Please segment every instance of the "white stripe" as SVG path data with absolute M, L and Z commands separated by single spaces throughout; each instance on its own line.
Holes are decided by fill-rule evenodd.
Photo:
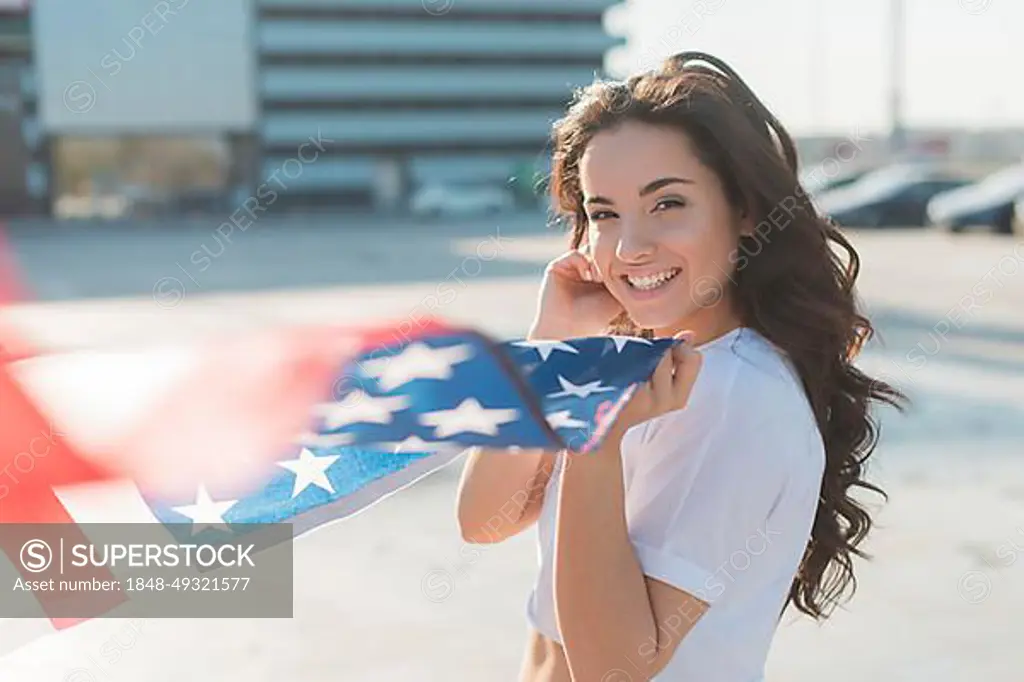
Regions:
M 62 436 L 86 458 L 140 481 L 144 481 L 164 498 L 193 493 L 200 480 L 225 495 L 238 496 L 249 492 L 266 478 L 271 468 L 271 462 L 252 463 L 250 450 L 242 447 L 226 447 L 215 456 L 202 444 L 168 453 L 160 442 L 128 452 L 122 443 L 139 428 L 142 419 L 149 419 L 162 408 L 169 392 L 190 376 L 197 376 L 205 367 L 203 354 L 209 350 L 209 345 L 188 344 L 127 351 L 81 351 L 49 355 L 15 363 L 15 376 L 44 412 L 50 415 L 53 431 Z M 175 414 L 169 410 L 165 418 L 173 422 Z M 277 350 L 270 346 L 268 354 Z
M 102 641 L 110 630 L 124 627 L 124 620 L 94 619 L 62 631 L 56 630 L 47 618 L 1 618 L 0 623 L 0 679 L 34 679 L 34 675 L 16 675 L 12 672 L 40 660 L 53 658 L 55 652 L 96 651 L 96 644 L 90 640 Z M 133 483 L 126 481 L 56 489 L 55 493 L 77 523 L 158 523 Z M 175 542 L 173 537 L 162 525 L 153 529 L 154 537 L 165 536 L 167 542 Z M 0 561 L 8 562 L 6 556 L 0 555 Z
M 159 523 L 135 485 L 129 481 L 117 481 L 57 488 L 55 493 L 68 510 L 75 522 L 80 524 L 97 523 Z
M 295 536 L 346 518 L 364 510 L 450 464 L 466 450 L 452 449 L 435 453 L 413 462 L 404 469 L 370 483 L 360 490 L 335 502 L 313 508 L 307 512 L 287 520 L 293 524 L 293 535 Z
M 199 355 L 195 346 L 180 346 L 131 351 L 85 351 L 47 355 L 14 363 L 14 376 L 46 412 L 52 415 L 55 428 L 72 443 L 88 451 L 102 453 L 108 444 L 119 438 L 144 415 L 151 411 L 166 392 L 198 365 Z
M 8 655 L 17 650 L 24 649 L 45 638 L 57 632 L 47 619 L 20 619 L 4 618 L 0 620 L 0 655 L 3 659 L 2 665 L 6 666 Z M 10 679 L 7 675 L 7 670 L 5 666 L 3 670 L 5 679 Z M 36 649 L 40 647 L 41 643 L 37 643 L 31 648 Z

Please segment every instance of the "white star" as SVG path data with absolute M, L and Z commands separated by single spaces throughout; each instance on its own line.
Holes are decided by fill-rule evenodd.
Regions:
M 475 398 L 468 398 L 452 410 L 442 410 L 424 414 L 419 417 L 422 424 L 435 427 L 435 437 L 442 438 L 459 433 L 472 432 L 495 436 L 498 432 L 498 427 L 503 424 L 515 421 L 518 417 L 519 411 L 515 409 L 492 409 L 484 408 Z
M 328 448 L 347 445 L 352 442 L 354 435 L 350 433 L 322 434 L 307 432 L 300 435 L 296 442 L 299 445 L 309 447 Z
M 409 399 L 405 396 L 383 397 L 374 397 L 360 390 L 354 390 L 346 395 L 342 401 L 318 405 L 315 410 L 325 418 L 325 428 L 331 430 L 336 429 L 344 425 L 356 422 L 386 424 L 392 422 L 392 413 L 408 407 Z
M 394 444 L 394 453 L 404 452 L 411 453 L 432 452 L 438 450 L 441 444 L 434 442 L 425 441 L 417 436 L 412 435 L 400 442 Z
M 569 396 L 582 398 L 586 398 L 595 393 L 611 391 L 616 390 L 612 387 L 602 386 L 600 380 L 581 385 L 576 385 L 559 375 L 558 380 L 563 390 L 546 396 L 550 398 Z
M 227 500 L 219 502 L 213 501 L 204 485 L 200 485 L 198 489 L 195 504 L 171 508 L 175 511 L 190 518 L 193 522 L 191 534 L 195 535 L 207 527 L 228 529 L 226 522 L 222 516 L 237 503 L 237 500 Z
M 640 343 L 644 345 L 652 345 L 652 341 L 640 337 L 620 336 L 610 336 L 615 345 L 617 352 L 621 353 L 624 347 L 629 343 Z
M 574 428 L 587 426 L 587 422 L 571 417 L 571 410 L 562 410 L 547 415 L 547 420 L 552 429 L 565 428 Z
M 293 491 L 291 497 L 295 498 L 311 485 L 315 485 L 328 492 L 333 494 L 335 491 L 326 475 L 326 470 L 340 457 L 335 455 L 317 457 L 308 449 L 302 448 L 298 459 L 277 462 L 278 465 L 293 472 L 295 476 Z
M 576 354 L 579 354 L 579 350 L 571 345 L 555 340 L 525 340 L 523 341 L 513 342 L 512 345 L 522 347 L 531 347 L 537 349 L 542 361 L 546 361 L 555 350 Z
M 379 378 L 381 387 L 384 391 L 389 391 L 416 378 L 437 379 L 449 379 L 452 375 L 452 366 L 468 359 L 473 355 L 473 348 L 467 344 L 443 348 L 433 348 L 421 342 L 411 344 L 396 356 L 371 360 L 363 363 L 363 367 L 368 374 Z

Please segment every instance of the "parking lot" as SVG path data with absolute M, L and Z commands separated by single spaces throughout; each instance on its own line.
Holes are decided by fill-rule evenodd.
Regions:
M 850 232 L 862 258 L 861 297 L 880 334 L 861 360 L 866 369 L 899 385 L 914 401 L 908 414 L 882 413 L 882 442 L 870 473 L 890 494 L 868 548 L 876 558 L 861 564 L 857 599 L 821 627 L 789 615 L 781 628 L 769 665 L 770 680 L 852 682 L 870 678 L 931 682 L 1017 682 L 1021 676 L 1024 589 L 1024 241 L 1007 235 L 942 233 L 928 228 Z M 540 213 L 452 223 L 322 216 L 261 221 L 225 242 L 216 238 L 216 224 L 199 221 L 172 226 L 14 225 L 10 238 L 36 298 L 12 311 L 12 319 L 40 344 L 56 349 L 163 342 L 293 323 L 441 318 L 474 325 L 502 338 L 523 335 L 530 320 L 541 268 L 565 243 Z M 22 682 L 168 682 L 184 678 L 225 682 L 513 679 L 526 633 L 523 612 L 535 564 L 532 534 L 469 554 L 455 532 L 452 505 L 458 468 L 454 465 L 347 521 L 327 527 L 297 541 L 295 564 L 295 618 L 263 621 L 154 620 L 136 624 L 96 620 L 0 658 L 0 679 Z M 453 578 L 453 591 L 441 601 L 422 590 L 424 576 L 441 570 Z M 16 622 L 2 621 L 0 637 L 18 627 Z M 118 642 L 117 659 L 103 654 Z

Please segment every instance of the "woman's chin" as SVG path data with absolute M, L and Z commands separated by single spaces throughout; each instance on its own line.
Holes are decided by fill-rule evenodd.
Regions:
M 673 311 L 653 311 L 648 309 L 646 310 L 628 311 L 631 319 L 639 328 L 659 331 L 680 328 L 684 328 L 684 322 L 688 317 L 677 310 Z

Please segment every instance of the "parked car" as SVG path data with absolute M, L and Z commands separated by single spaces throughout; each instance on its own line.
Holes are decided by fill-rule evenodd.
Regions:
M 1011 233 L 1017 236 L 1024 237 L 1024 194 L 1022 194 L 1016 201 L 1014 205 L 1014 217 L 1011 224 Z
M 439 184 L 425 186 L 415 193 L 411 202 L 411 209 L 414 214 L 424 216 L 491 214 L 512 210 L 516 204 L 513 194 L 505 188 L 491 185 L 475 185 Z
M 799 182 L 808 195 L 819 195 L 825 192 L 845 187 L 857 181 L 869 172 L 869 169 L 844 170 L 830 177 L 825 174 L 823 167 L 816 166 L 799 172 Z
M 935 165 L 922 163 L 918 164 L 898 164 L 884 167 L 868 173 L 858 180 L 844 187 L 823 193 L 814 199 L 819 210 L 828 215 L 841 226 L 856 227 L 923 226 L 927 223 L 926 207 L 929 200 L 938 193 L 965 185 L 970 182 L 968 178 L 951 173 Z
M 932 224 L 959 233 L 970 226 L 986 226 L 1000 233 L 1011 234 L 1016 211 L 1015 203 L 1024 193 L 1024 162 L 1001 170 L 984 178 L 979 182 L 938 194 L 929 201 L 927 209 L 929 219 Z
M 170 203 L 170 209 L 175 215 L 184 216 L 201 216 L 219 215 L 229 213 L 237 207 L 231 205 L 225 189 L 217 187 L 190 187 L 177 191 Z

